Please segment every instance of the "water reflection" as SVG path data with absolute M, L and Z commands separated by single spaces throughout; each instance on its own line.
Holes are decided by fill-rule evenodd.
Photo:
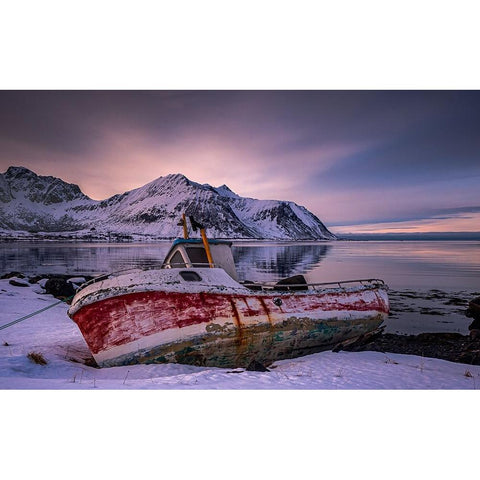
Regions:
M 300 245 L 237 245 L 233 247 L 233 252 L 239 278 L 243 280 L 247 279 L 255 281 L 268 281 L 279 280 L 297 274 L 304 274 L 318 266 L 322 260 L 326 257 L 331 247 L 329 244 L 316 244 Z
M 18 271 L 27 274 L 65 273 L 91 275 L 113 272 L 134 267 L 147 267 L 160 266 L 170 246 L 170 241 L 153 244 L 75 244 L 69 243 L 51 244 L 2 244 L 0 250 L 0 273 Z M 250 245 L 233 245 L 233 254 L 240 279 L 269 281 L 283 278 L 300 273 L 305 273 L 318 265 L 327 254 L 330 244 L 293 245 L 250 244 Z
M 87 243 L 83 244 L 61 243 L 37 244 L 26 243 L 16 244 L 0 244 L 0 272 L 18 271 L 27 274 L 74 274 L 93 275 L 112 272 L 134 267 L 153 266 L 160 266 L 171 244 L 166 242 L 159 244 L 95 244 Z
M 335 281 L 347 278 L 382 278 L 392 289 L 407 289 L 424 290 L 437 289 L 474 291 L 480 289 L 480 243 L 476 241 L 369 241 L 359 242 L 338 242 L 332 243 L 332 249 L 320 268 L 314 268 L 311 275 L 318 281 Z
M 436 288 L 455 290 L 480 291 L 480 243 L 476 241 L 435 241 L 427 242 L 360 241 L 356 242 L 288 243 L 240 242 L 233 244 L 233 252 L 240 280 L 249 279 L 255 281 L 274 281 L 297 274 L 309 274 L 311 281 L 322 282 L 337 281 L 359 278 L 382 278 L 391 288 L 398 289 L 406 288 L 428 290 Z M 36 243 L 0 243 L 0 274 L 17 271 L 30 275 L 51 273 L 81 275 L 93 275 L 112 272 L 139 266 L 160 266 L 172 242 L 161 242 L 153 244 Z

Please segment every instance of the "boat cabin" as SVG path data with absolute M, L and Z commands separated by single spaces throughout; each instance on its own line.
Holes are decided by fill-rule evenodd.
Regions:
M 203 243 L 201 239 L 185 239 L 179 238 L 173 242 L 172 246 L 167 254 L 163 263 L 162 268 L 209 268 L 210 266 L 206 251 Z M 227 274 L 235 280 L 238 281 L 235 265 L 231 248 L 232 242 L 226 241 L 211 239 L 208 243 L 213 262 L 213 266 L 225 270 Z

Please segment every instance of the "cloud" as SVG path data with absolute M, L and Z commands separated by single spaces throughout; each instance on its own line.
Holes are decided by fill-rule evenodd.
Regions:
M 475 205 L 478 200 L 480 138 L 476 132 L 480 121 L 480 92 L 300 91 L 278 91 L 118 92 L 43 92 L 0 92 L 0 166 L 22 165 L 44 175 L 55 175 L 78 185 L 91 197 L 100 199 L 138 187 L 162 175 L 179 172 L 196 181 L 216 186 L 224 183 L 242 196 L 292 200 L 307 207 L 328 224 L 343 225 L 429 217 L 437 211 Z
M 358 234 L 375 233 L 409 233 L 442 232 L 480 232 L 480 212 L 467 215 L 461 213 L 449 215 L 448 217 L 438 216 L 433 216 L 429 218 L 404 220 L 393 222 L 381 222 L 370 224 L 348 225 L 339 225 L 331 228 L 331 231 L 336 234 L 341 234 L 354 233 Z
M 212 135 L 190 136 L 186 133 L 178 136 L 167 142 L 155 140 L 149 135 L 130 129 L 113 131 L 107 130 L 103 133 L 101 147 L 92 155 L 76 166 L 82 170 L 82 178 L 88 178 L 86 185 L 87 193 L 95 198 L 101 198 L 105 188 L 105 177 L 110 185 L 109 195 L 138 187 L 158 177 L 172 173 L 182 173 L 192 180 L 217 186 L 225 184 L 243 196 L 280 199 L 287 198 L 295 201 L 297 192 L 307 183 L 309 177 L 329 165 L 361 149 L 364 145 L 328 145 L 306 148 L 299 152 L 287 152 L 283 155 L 269 154 L 268 149 L 276 139 L 267 134 L 260 134 L 253 138 L 242 142 L 235 139 L 222 138 Z M 96 170 L 104 172 L 104 176 L 95 175 Z

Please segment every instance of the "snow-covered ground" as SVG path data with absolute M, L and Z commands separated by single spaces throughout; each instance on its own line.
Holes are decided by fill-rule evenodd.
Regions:
M 422 477 L 439 479 L 470 476 L 475 465 L 477 444 L 468 434 L 477 431 L 477 393 L 464 390 L 478 388 L 480 367 L 412 356 L 369 352 L 326 352 L 295 359 L 276 362 L 268 373 L 173 365 L 143 365 L 98 369 L 79 363 L 90 354 L 76 326 L 67 316 L 65 304 L 60 304 L 39 315 L 0 331 L 1 436 L 2 472 L 5 478 L 72 479 L 166 477 L 170 476 L 212 480 L 256 478 L 301 479 L 323 475 L 373 479 Z M 0 279 L 0 326 L 57 301 L 52 296 L 44 294 L 41 286 L 16 287 Z M 26 357 L 31 352 L 41 353 L 49 363 L 45 365 L 35 364 Z
M 66 314 L 68 306 L 62 303 L 38 315 L 0 331 L 0 388 L 6 389 L 231 389 L 480 389 L 480 366 L 465 365 L 437 359 L 407 355 L 373 352 L 324 352 L 290 360 L 277 361 L 270 368 L 270 372 L 250 372 L 240 369 L 205 368 L 175 364 L 138 365 L 100 369 L 85 365 L 84 361 L 90 357 L 89 351 L 78 329 Z M 0 281 L 1 326 L 25 315 L 59 301 L 46 293 L 38 283 L 27 287 L 12 286 L 7 279 Z M 35 363 L 27 357 L 32 352 L 41 354 L 47 362 L 46 366 Z M 24 279 L 13 279 L 25 283 Z

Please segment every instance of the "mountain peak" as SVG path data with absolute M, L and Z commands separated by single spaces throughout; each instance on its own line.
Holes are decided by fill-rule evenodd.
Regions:
M 255 200 L 237 195 L 225 185 L 215 188 L 209 185 L 193 182 L 181 173 L 170 174 L 159 178 L 143 186 L 100 202 L 90 199 L 83 194 L 77 185 L 69 184 L 58 178 L 39 176 L 24 167 L 12 167 L 4 174 L 0 174 L 0 230 L 25 230 L 49 232 L 75 231 L 88 236 L 95 225 L 95 235 L 106 238 L 112 233 L 122 235 L 147 235 L 153 238 L 173 238 L 179 235 L 178 220 L 181 214 L 191 215 L 197 220 L 205 224 L 211 237 L 235 239 L 240 238 L 284 240 L 306 240 L 335 238 L 313 214 L 291 202 Z
M 57 204 L 74 200 L 83 200 L 88 199 L 81 191 L 78 185 L 66 183 L 62 179 L 51 176 L 42 176 L 22 166 L 10 166 L 4 174 L 0 174 L 5 184 L 3 190 L 8 189 L 8 195 L 2 195 L 2 202 L 8 202 L 18 197 L 23 197 L 34 203 L 46 205 Z
M 164 176 L 158 178 L 150 183 L 160 185 L 168 185 L 170 189 L 172 186 L 190 185 L 195 183 L 190 180 L 184 175 L 180 173 L 175 173 L 173 174 L 168 174 Z
M 227 185 L 224 184 L 219 187 L 216 187 L 215 190 L 219 195 L 225 197 L 237 198 L 240 196 L 239 195 L 232 191 Z
M 173 180 L 184 181 L 188 181 L 188 178 L 184 175 L 180 173 L 176 173 L 172 174 L 169 174 L 164 177 L 164 178 Z
M 163 183 L 168 183 L 171 187 L 172 185 L 177 186 L 186 186 L 193 187 L 210 190 L 214 189 L 208 184 L 201 184 L 197 182 L 191 180 L 183 174 L 179 173 L 169 174 L 164 177 L 161 177 L 157 180 L 163 180 Z
M 19 176 L 32 175 L 36 176 L 36 174 L 32 171 L 22 166 L 9 166 L 7 170 L 4 175 L 9 178 L 13 178 Z

